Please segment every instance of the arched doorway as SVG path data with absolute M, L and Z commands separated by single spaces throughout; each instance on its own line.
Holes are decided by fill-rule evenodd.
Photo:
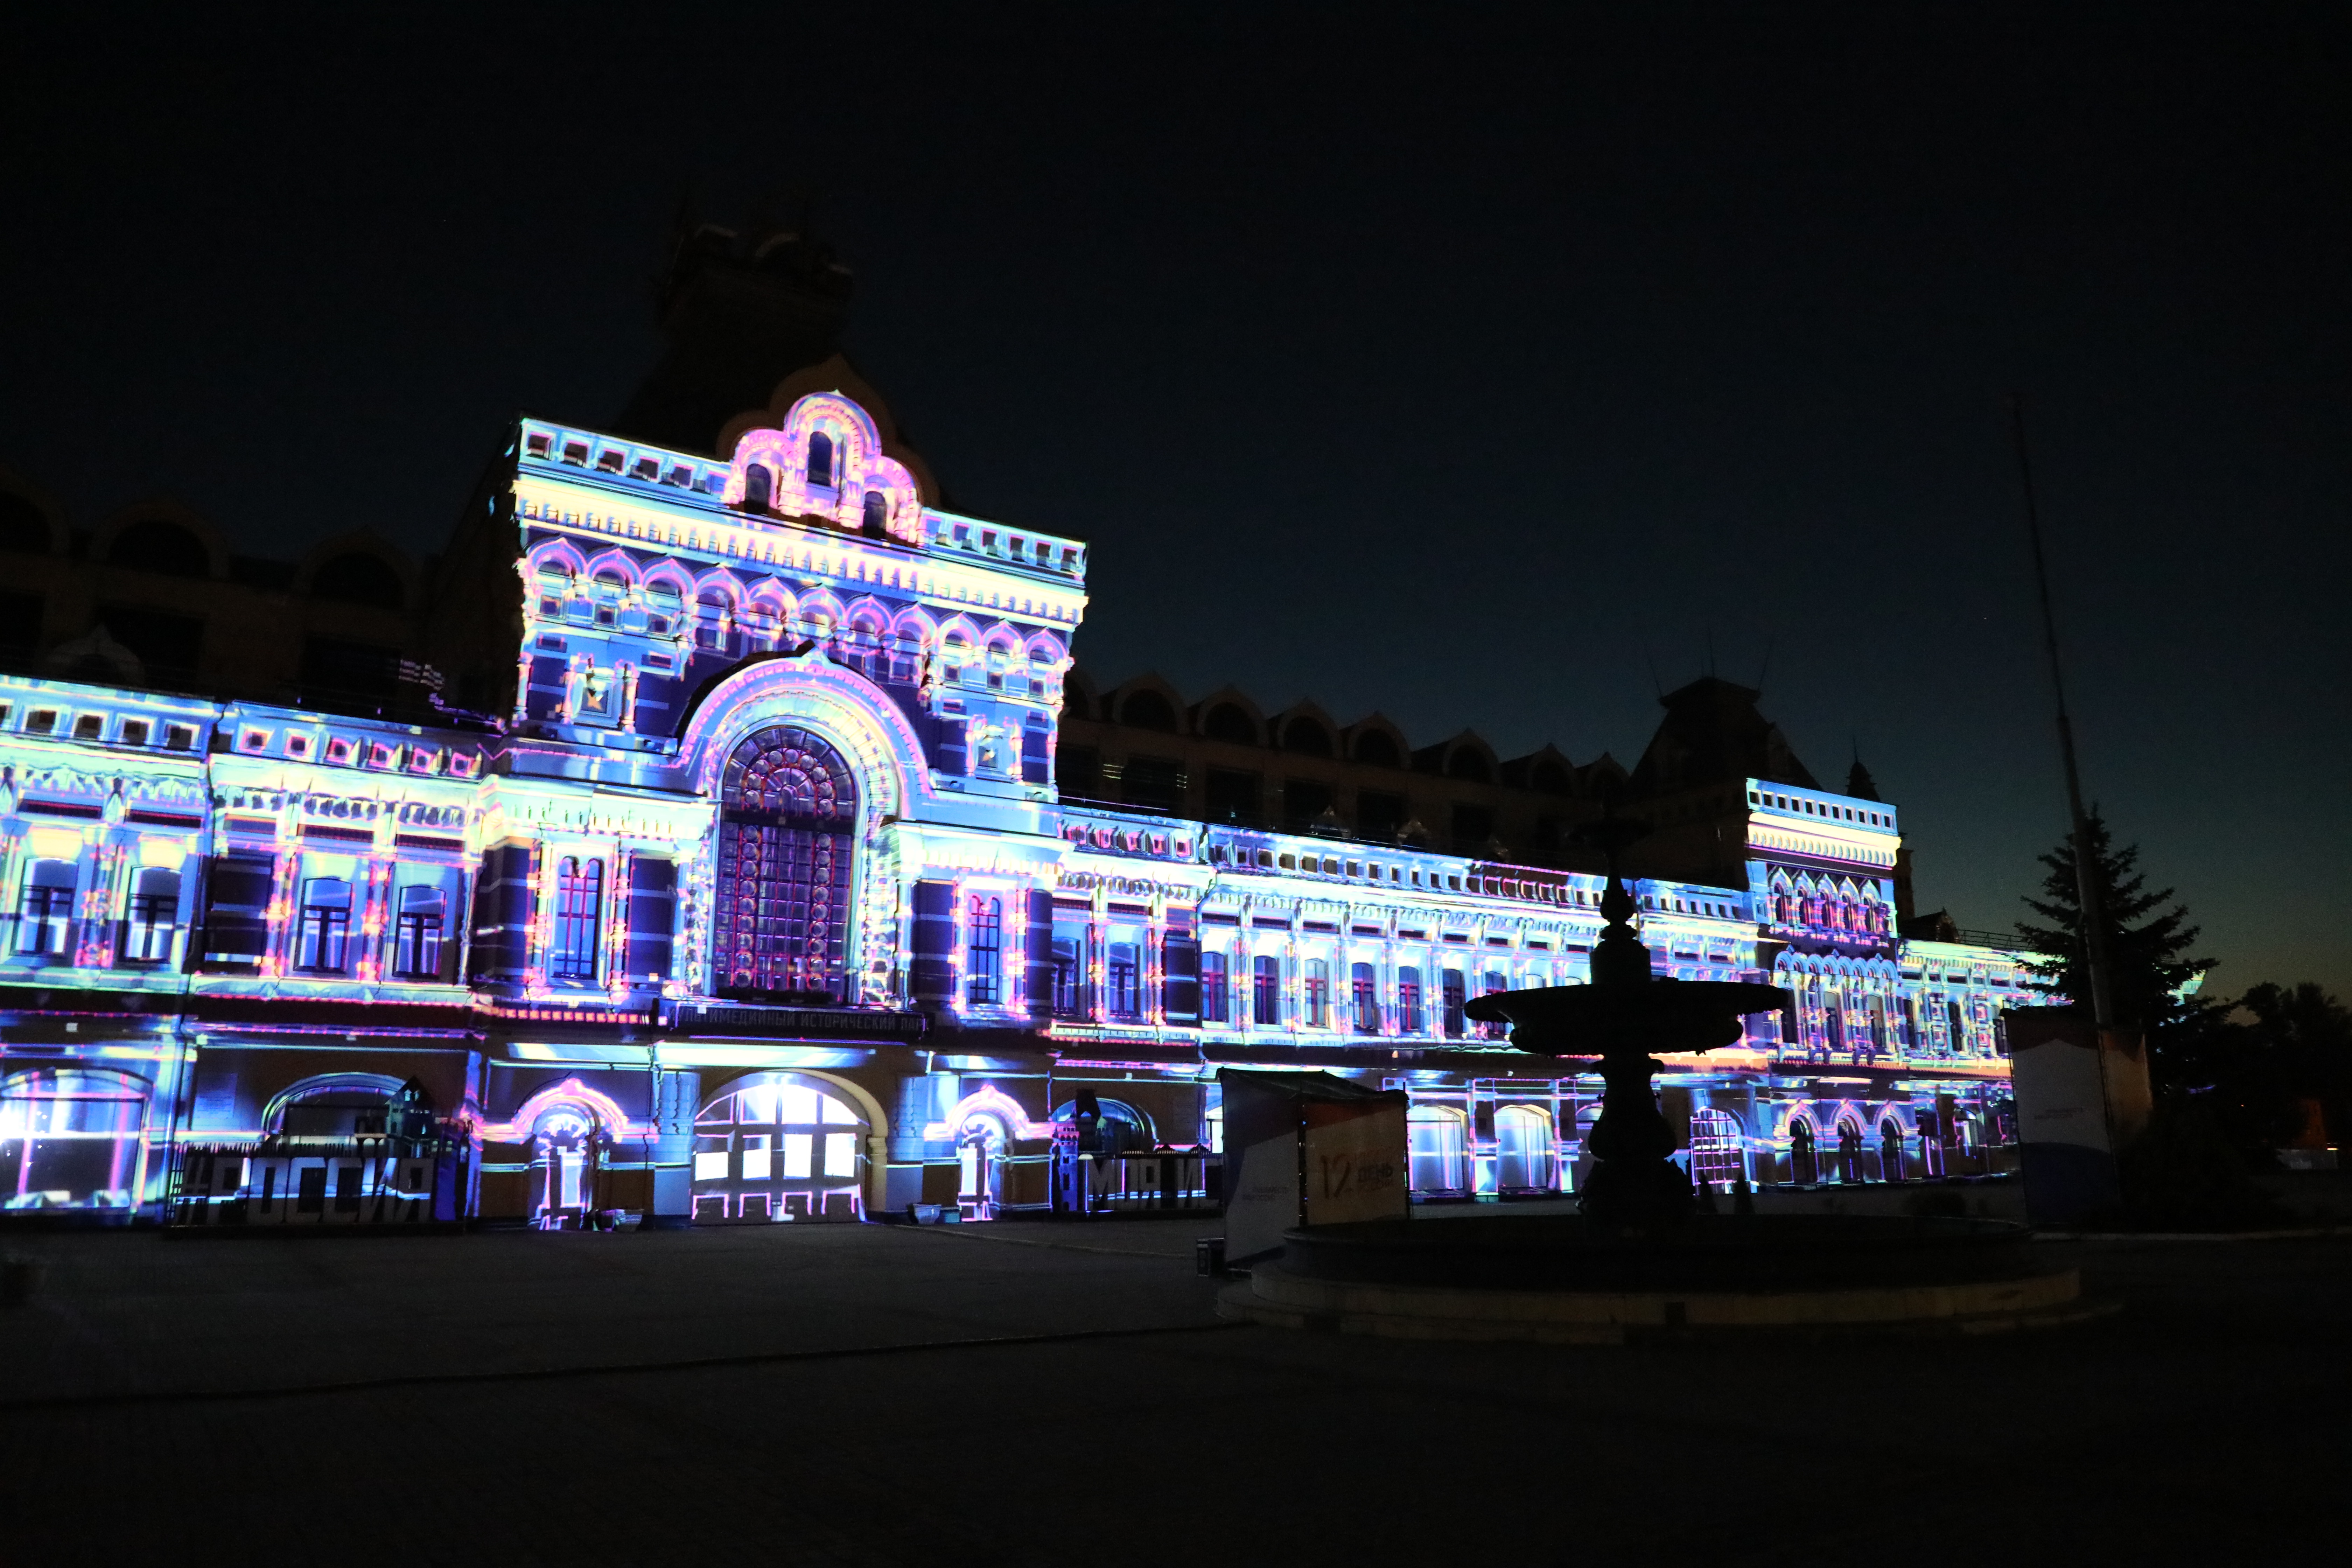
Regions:
M 1553 1191 L 1557 1185 L 1551 1116 L 1540 1107 L 1520 1104 L 1499 1106 L 1495 1113 L 1497 1145 L 1496 1185 L 1499 1194 L 1530 1194 Z
M 698 1112 L 691 1201 L 695 1224 L 862 1219 L 869 1122 L 835 1087 L 808 1075 L 768 1070 L 732 1080 Z
M 1793 1184 L 1801 1185 L 1814 1184 L 1818 1180 L 1819 1174 L 1815 1153 L 1814 1130 L 1809 1121 L 1800 1117 L 1790 1124 L 1790 1180 Z
M 757 731 L 737 745 L 721 770 L 717 865 L 712 908 L 714 990 L 730 998 L 824 1005 L 847 1001 L 847 931 L 858 795 L 847 765 L 829 742 L 798 726 L 776 725 Z
M 41 1068 L 0 1079 L 0 1206 L 11 1211 L 56 1209 L 129 1211 L 135 1206 L 143 1176 L 140 1134 L 148 1092 L 146 1082 L 118 1072 L 74 1068 Z
M 584 1219 L 597 1210 L 604 1138 L 595 1115 L 586 1108 L 568 1100 L 547 1107 L 533 1123 L 530 1137 L 533 1226 L 543 1230 L 582 1228 Z
M 955 1140 L 960 1167 L 959 1217 L 966 1222 L 993 1219 L 1003 1205 L 1003 1173 L 1010 1140 L 1006 1127 L 992 1114 L 973 1113 L 958 1128 Z
M 1881 1176 L 1886 1182 L 1901 1182 L 1906 1179 L 1903 1131 L 1898 1122 L 1891 1117 L 1882 1121 L 1879 1126 Z
M 1465 1120 L 1461 1112 L 1446 1106 L 1415 1105 L 1408 1111 L 1410 1188 L 1412 1193 L 1433 1195 L 1458 1195 L 1470 1192 L 1470 1171 Z

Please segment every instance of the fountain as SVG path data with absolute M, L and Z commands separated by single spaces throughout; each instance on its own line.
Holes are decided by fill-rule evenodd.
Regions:
M 1701 1053 L 1741 1041 L 1744 1016 L 1783 1005 L 1780 988 L 1750 982 L 1690 982 L 1658 976 L 1631 920 L 1636 907 L 1620 871 L 1621 852 L 1647 828 L 1610 814 L 1586 833 L 1607 858 L 1606 928 L 1591 956 L 1591 984 L 1491 994 L 1468 1004 L 1470 1017 L 1511 1026 L 1510 1044 L 1536 1055 L 1594 1064 L 1604 1083 L 1602 1110 L 1586 1144 L 1595 1159 L 1580 1189 L 1580 1215 L 1497 1215 L 1303 1226 L 1285 1232 L 1283 1255 L 1222 1295 L 1221 1313 L 1278 1326 L 1417 1337 L 1620 1342 L 1631 1335 L 1781 1330 L 1947 1328 L 1977 1332 L 2072 1322 L 2107 1310 L 2082 1300 L 2078 1273 L 2041 1266 L 2023 1226 L 1985 1219 L 1755 1215 L 1743 1201 L 1730 1215 L 1700 1211 L 1651 1084 L 1661 1056 Z

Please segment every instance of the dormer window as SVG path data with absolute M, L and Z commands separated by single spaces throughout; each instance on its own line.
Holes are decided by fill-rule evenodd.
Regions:
M 812 486 L 831 487 L 834 483 L 834 443 L 828 434 L 819 431 L 812 434 L 809 440 L 807 461 L 807 480 Z

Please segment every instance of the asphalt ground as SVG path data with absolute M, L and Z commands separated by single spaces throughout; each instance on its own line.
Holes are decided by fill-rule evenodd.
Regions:
M 48 1266 L 35 1299 L 0 1315 L 0 1563 L 2088 1563 L 2344 1557 L 2352 1360 L 2352 1239 L 2051 1246 L 2124 1312 L 2086 1328 L 1997 1338 L 1792 1339 L 1601 1348 L 1419 1343 L 1219 1326 L 1192 1258 L 1200 1219 L 927 1228 L 797 1226 L 612 1236 L 505 1234 L 341 1240 L 183 1241 L 148 1233 L 6 1236 L 0 1247 Z

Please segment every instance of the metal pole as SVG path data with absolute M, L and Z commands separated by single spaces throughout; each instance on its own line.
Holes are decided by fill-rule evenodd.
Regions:
M 2056 724 L 2070 807 L 2079 907 L 2084 926 L 2095 1025 L 2102 1032 L 2113 1027 L 2114 1020 L 2106 936 L 2097 879 L 2092 861 L 2091 843 L 2064 690 L 2047 572 L 2022 414 L 2021 395 L 2011 394 L 2012 422 L 2046 649 L 2056 700 Z

